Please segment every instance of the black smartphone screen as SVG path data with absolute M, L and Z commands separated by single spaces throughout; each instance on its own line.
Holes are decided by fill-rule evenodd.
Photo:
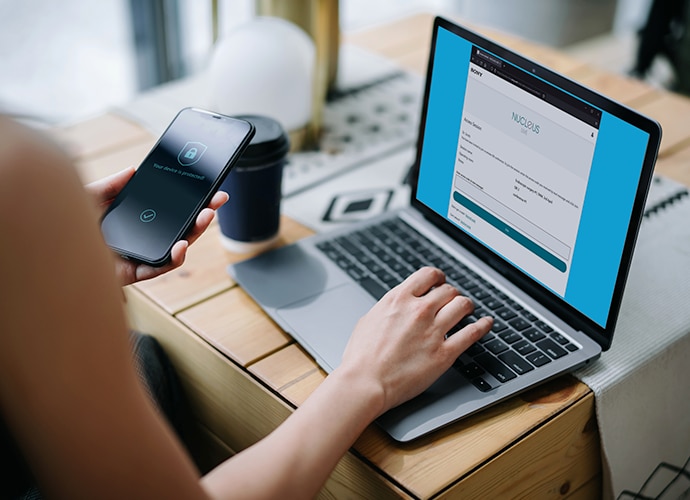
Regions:
M 122 256 L 156 266 L 164 265 L 169 259 L 171 248 L 191 227 L 200 211 L 206 206 L 237 159 L 248 144 L 254 132 L 254 128 L 249 122 L 193 108 L 186 108 L 180 111 L 124 188 L 115 199 L 102 218 L 101 229 L 107 244 Z

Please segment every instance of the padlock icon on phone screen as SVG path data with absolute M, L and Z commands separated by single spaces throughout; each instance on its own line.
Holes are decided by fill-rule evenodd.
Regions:
M 187 142 L 183 148 L 180 151 L 177 158 L 179 163 L 183 166 L 190 166 L 198 162 L 201 158 L 205 152 L 207 148 L 205 144 L 198 142 Z

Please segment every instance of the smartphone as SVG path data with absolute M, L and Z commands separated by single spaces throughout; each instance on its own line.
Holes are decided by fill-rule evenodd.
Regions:
M 177 115 L 138 168 L 130 180 L 116 197 L 101 219 L 101 230 L 108 246 L 123 257 L 153 266 L 161 266 L 169 262 L 173 245 L 185 236 L 194 223 L 200 211 L 208 205 L 209 201 L 253 137 L 255 129 L 250 122 L 195 108 L 184 108 Z

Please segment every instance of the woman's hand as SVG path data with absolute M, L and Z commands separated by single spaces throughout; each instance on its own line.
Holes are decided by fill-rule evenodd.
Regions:
M 475 309 L 472 302 L 446 283 L 444 274 L 437 268 L 422 268 L 385 295 L 356 325 L 341 363 L 316 389 L 285 422 L 267 437 L 234 457 L 204 477 L 204 486 L 210 491 L 240 491 L 248 498 L 300 497 L 311 498 L 316 495 L 340 459 L 372 421 L 387 410 L 421 393 L 446 371 L 463 351 L 489 331 L 493 323 L 492 318 L 482 318 L 446 338 L 446 334 L 464 317 Z M 251 481 L 246 478 L 257 478 L 255 471 L 264 471 L 261 481 Z
M 445 282 L 445 276 L 440 270 L 426 267 L 419 270 L 383 297 L 357 324 L 345 352 L 340 370 L 348 372 L 350 376 L 363 377 L 383 394 L 381 413 L 410 399 L 423 391 L 442 375 L 467 348 L 489 331 L 493 324 L 492 318 L 486 317 L 466 326 L 446 339 L 446 334 L 464 317 L 475 309 L 471 300 L 463 296 L 453 287 Z
M 116 273 L 122 286 L 152 278 L 165 273 L 182 265 L 185 259 L 188 246 L 192 244 L 209 226 L 215 215 L 215 211 L 229 199 L 227 193 L 219 191 L 212 198 L 207 208 L 203 209 L 199 214 L 194 225 L 185 239 L 177 242 L 172 249 L 170 262 L 162 267 L 154 267 L 130 261 L 118 256 L 116 263 Z M 104 212 L 135 172 L 135 168 L 129 168 L 100 180 L 87 184 L 86 189 L 94 199 L 100 211 Z

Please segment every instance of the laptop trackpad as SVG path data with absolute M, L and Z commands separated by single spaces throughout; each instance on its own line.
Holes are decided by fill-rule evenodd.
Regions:
M 346 345 L 357 322 L 377 301 L 356 284 L 344 284 L 277 309 L 277 314 L 288 326 L 291 334 L 297 338 L 300 342 L 326 371 L 330 372 L 340 364 Z

